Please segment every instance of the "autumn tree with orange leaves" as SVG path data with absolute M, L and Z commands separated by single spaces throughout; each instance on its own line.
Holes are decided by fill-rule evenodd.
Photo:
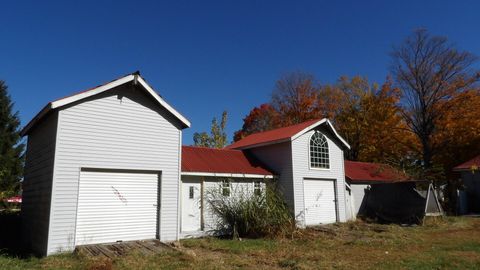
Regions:
M 370 84 L 366 78 L 357 76 L 350 79 L 346 77 L 342 77 L 337 84 L 338 94 L 342 96 L 342 101 L 339 105 L 339 112 L 335 115 L 334 120 L 335 125 L 341 135 L 348 141 L 351 146 L 350 150 L 346 152 L 346 158 L 350 160 L 356 160 L 374 162 L 393 163 L 398 164 L 411 149 L 414 140 L 403 121 L 397 105 L 400 99 L 400 90 L 392 87 L 392 82 L 388 80 L 379 88 L 377 84 Z
M 367 79 L 359 76 L 351 78 L 341 77 L 337 83 L 329 85 L 320 85 L 313 75 L 297 72 L 285 75 L 276 83 L 270 102 L 252 110 L 245 119 L 242 129 L 236 133 L 235 141 L 253 133 L 290 125 L 317 118 L 328 118 L 332 120 L 340 134 L 347 140 L 352 147 L 345 155 L 347 159 L 371 162 L 384 162 L 406 170 L 413 178 L 433 180 L 436 186 L 447 184 L 446 192 L 455 193 L 457 188 L 454 180 L 457 176 L 452 172 L 452 168 L 462 162 L 480 154 L 480 89 L 477 83 L 480 78 L 480 73 L 473 68 L 477 58 L 468 52 L 457 49 L 445 37 L 432 36 L 425 30 L 417 30 L 392 52 L 392 80 L 388 79 L 380 88 L 377 84 L 370 84 Z
M 397 104 L 400 98 L 398 89 L 392 87 L 390 80 L 380 88 L 375 84 L 370 85 L 367 79 L 358 76 L 353 78 L 341 77 L 337 84 L 320 86 L 312 75 L 295 72 L 284 76 L 276 83 L 271 102 L 255 108 L 245 117 L 242 129 L 236 132 L 234 137 L 236 141 L 250 134 L 290 125 L 314 119 L 327 118 L 331 119 L 339 132 L 351 145 L 351 149 L 346 152 L 346 157 L 351 160 L 371 161 L 392 163 L 399 161 L 399 157 L 404 156 L 412 142 L 412 135 L 408 133 L 400 115 Z
M 320 117 L 319 116 L 318 101 L 320 86 L 313 75 L 299 72 L 296 72 L 284 75 L 281 79 L 276 82 L 275 89 L 273 90 L 271 104 L 272 106 L 278 114 L 280 125 L 285 126 L 296 124 Z
M 439 163 L 445 171 L 449 171 L 453 165 L 478 153 L 480 149 L 476 148 L 478 137 L 477 121 L 480 108 L 476 102 L 479 91 L 477 84 L 480 74 L 472 68 L 477 58 L 468 52 L 458 50 L 443 37 L 431 36 L 426 30 L 417 30 L 392 52 L 392 65 L 393 83 L 389 80 L 379 89 L 362 77 L 340 78 L 338 83 L 331 85 L 320 85 L 313 75 L 297 72 L 285 75 L 277 81 L 270 101 L 263 110 L 254 109 L 245 120 L 242 130 L 237 133 L 243 136 L 235 136 L 236 140 L 251 133 L 289 125 L 313 119 L 326 117 L 332 119 L 340 132 L 353 147 L 347 155 L 350 159 L 368 161 L 381 161 L 391 163 L 402 163 L 405 157 L 420 164 L 426 170 L 433 166 L 432 162 Z M 255 128 L 249 128 L 252 123 L 261 123 L 262 115 L 268 115 L 268 125 L 255 124 Z
M 238 141 L 248 135 L 268 130 L 273 129 L 279 126 L 279 121 L 278 112 L 269 104 L 266 103 L 254 108 L 253 108 L 247 116 L 243 119 L 244 123 L 241 130 L 239 130 L 234 133 L 234 141 Z

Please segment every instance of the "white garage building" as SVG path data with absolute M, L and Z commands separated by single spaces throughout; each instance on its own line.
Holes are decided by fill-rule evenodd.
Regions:
M 178 240 L 179 216 L 179 190 L 182 129 L 190 126 L 189 122 L 168 104 L 137 74 L 131 74 L 90 90 L 51 102 L 24 128 L 23 135 L 28 135 L 26 158 L 22 212 L 25 238 L 32 249 L 42 255 L 71 250 L 77 245 L 128 240 L 155 238 L 165 241 Z
M 346 192 L 345 167 L 343 151 L 350 146 L 337 133 L 328 119 L 315 120 L 248 136 L 224 149 L 211 149 L 182 146 L 182 129 L 190 126 L 190 122 L 164 101 L 137 72 L 97 87 L 50 103 L 24 128 L 23 135 L 28 137 L 22 210 L 24 235 L 30 248 L 40 255 L 45 255 L 72 250 L 78 245 L 157 238 L 163 241 L 172 241 L 209 230 L 214 226 L 211 215 L 204 203 L 205 189 L 220 185 L 230 197 L 238 187 L 256 192 L 263 189 L 265 179 L 274 179 L 282 191 L 300 227 L 335 222 L 342 222 L 351 219 L 354 206 Z

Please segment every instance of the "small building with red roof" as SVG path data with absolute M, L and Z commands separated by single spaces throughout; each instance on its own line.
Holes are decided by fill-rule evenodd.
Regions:
M 386 164 L 363 162 L 349 161 L 345 160 L 345 174 L 347 185 L 347 193 L 350 195 L 348 199 L 351 204 L 352 214 L 353 217 L 357 216 L 366 205 L 366 194 L 372 185 L 379 184 L 394 183 L 403 182 L 409 180 L 407 175 Z
M 458 208 L 460 214 L 479 214 L 480 212 L 480 155 L 479 155 L 456 166 L 453 170 L 460 173 L 463 187 L 459 192 L 459 210 Z

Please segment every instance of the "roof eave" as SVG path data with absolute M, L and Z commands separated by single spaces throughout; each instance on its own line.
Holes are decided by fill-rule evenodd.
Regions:
M 191 123 L 182 115 L 161 98 L 153 89 L 140 75 L 136 74 L 130 74 L 118 79 L 108 83 L 78 94 L 64 98 L 49 103 L 21 130 L 21 136 L 27 135 L 31 129 L 35 126 L 38 121 L 42 118 L 50 111 L 67 105 L 72 103 L 101 93 L 108 90 L 132 81 L 139 82 L 146 91 L 162 106 L 182 123 L 182 128 L 187 128 L 191 126 Z
M 197 172 L 183 171 L 182 170 L 181 175 L 190 176 L 204 176 L 219 177 L 223 177 L 244 178 L 263 178 L 270 179 L 274 178 L 274 174 L 262 174 L 242 173 L 235 173 L 205 172 Z
M 20 135 L 23 137 L 27 135 L 31 129 L 35 126 L 37 122 L 41 119 L 52 110 L 52 103 L 50 102 L 38 113 L 37 114 L 25 127 L 21 130 Z
M 346 140 L 341 137 L 333 126 L 329 119 L 325 118 L 309 126 L 292 136 L 291 139 L 292 141 L 299 137 L 310 130 L 322 124 L 327 123 L 327 124 L 334 134 L 347 149 L 349 149 L 351 148 L 349 144 L 346 141 Z
M 289 138 L 286 138 L 278 140 L 261 143 L 260 143 L 249 145 L 238 147 L 234 147 L 228 149 L 239 150 L 245 150 L 259 147 L 271 145 L 281 143 L 292 141 L 291 140 L 290 136 Z

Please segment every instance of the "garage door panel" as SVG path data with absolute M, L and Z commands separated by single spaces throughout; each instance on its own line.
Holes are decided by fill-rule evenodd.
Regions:
M 153 239 L 157 236 L 158 192 L 159 175 L 154 173 L 88 171 L 82 171 L 80 175 L 79 187 L 76 234 L 75 240 L 77 245 L 148 239 Z
M 332 223 L 337 222 L 336 211 L 335 181 L 331 180 L 309 179 L 304 179 L 304 192 L 305 214 L 305 222 L 307 226 L 314 225 Z

